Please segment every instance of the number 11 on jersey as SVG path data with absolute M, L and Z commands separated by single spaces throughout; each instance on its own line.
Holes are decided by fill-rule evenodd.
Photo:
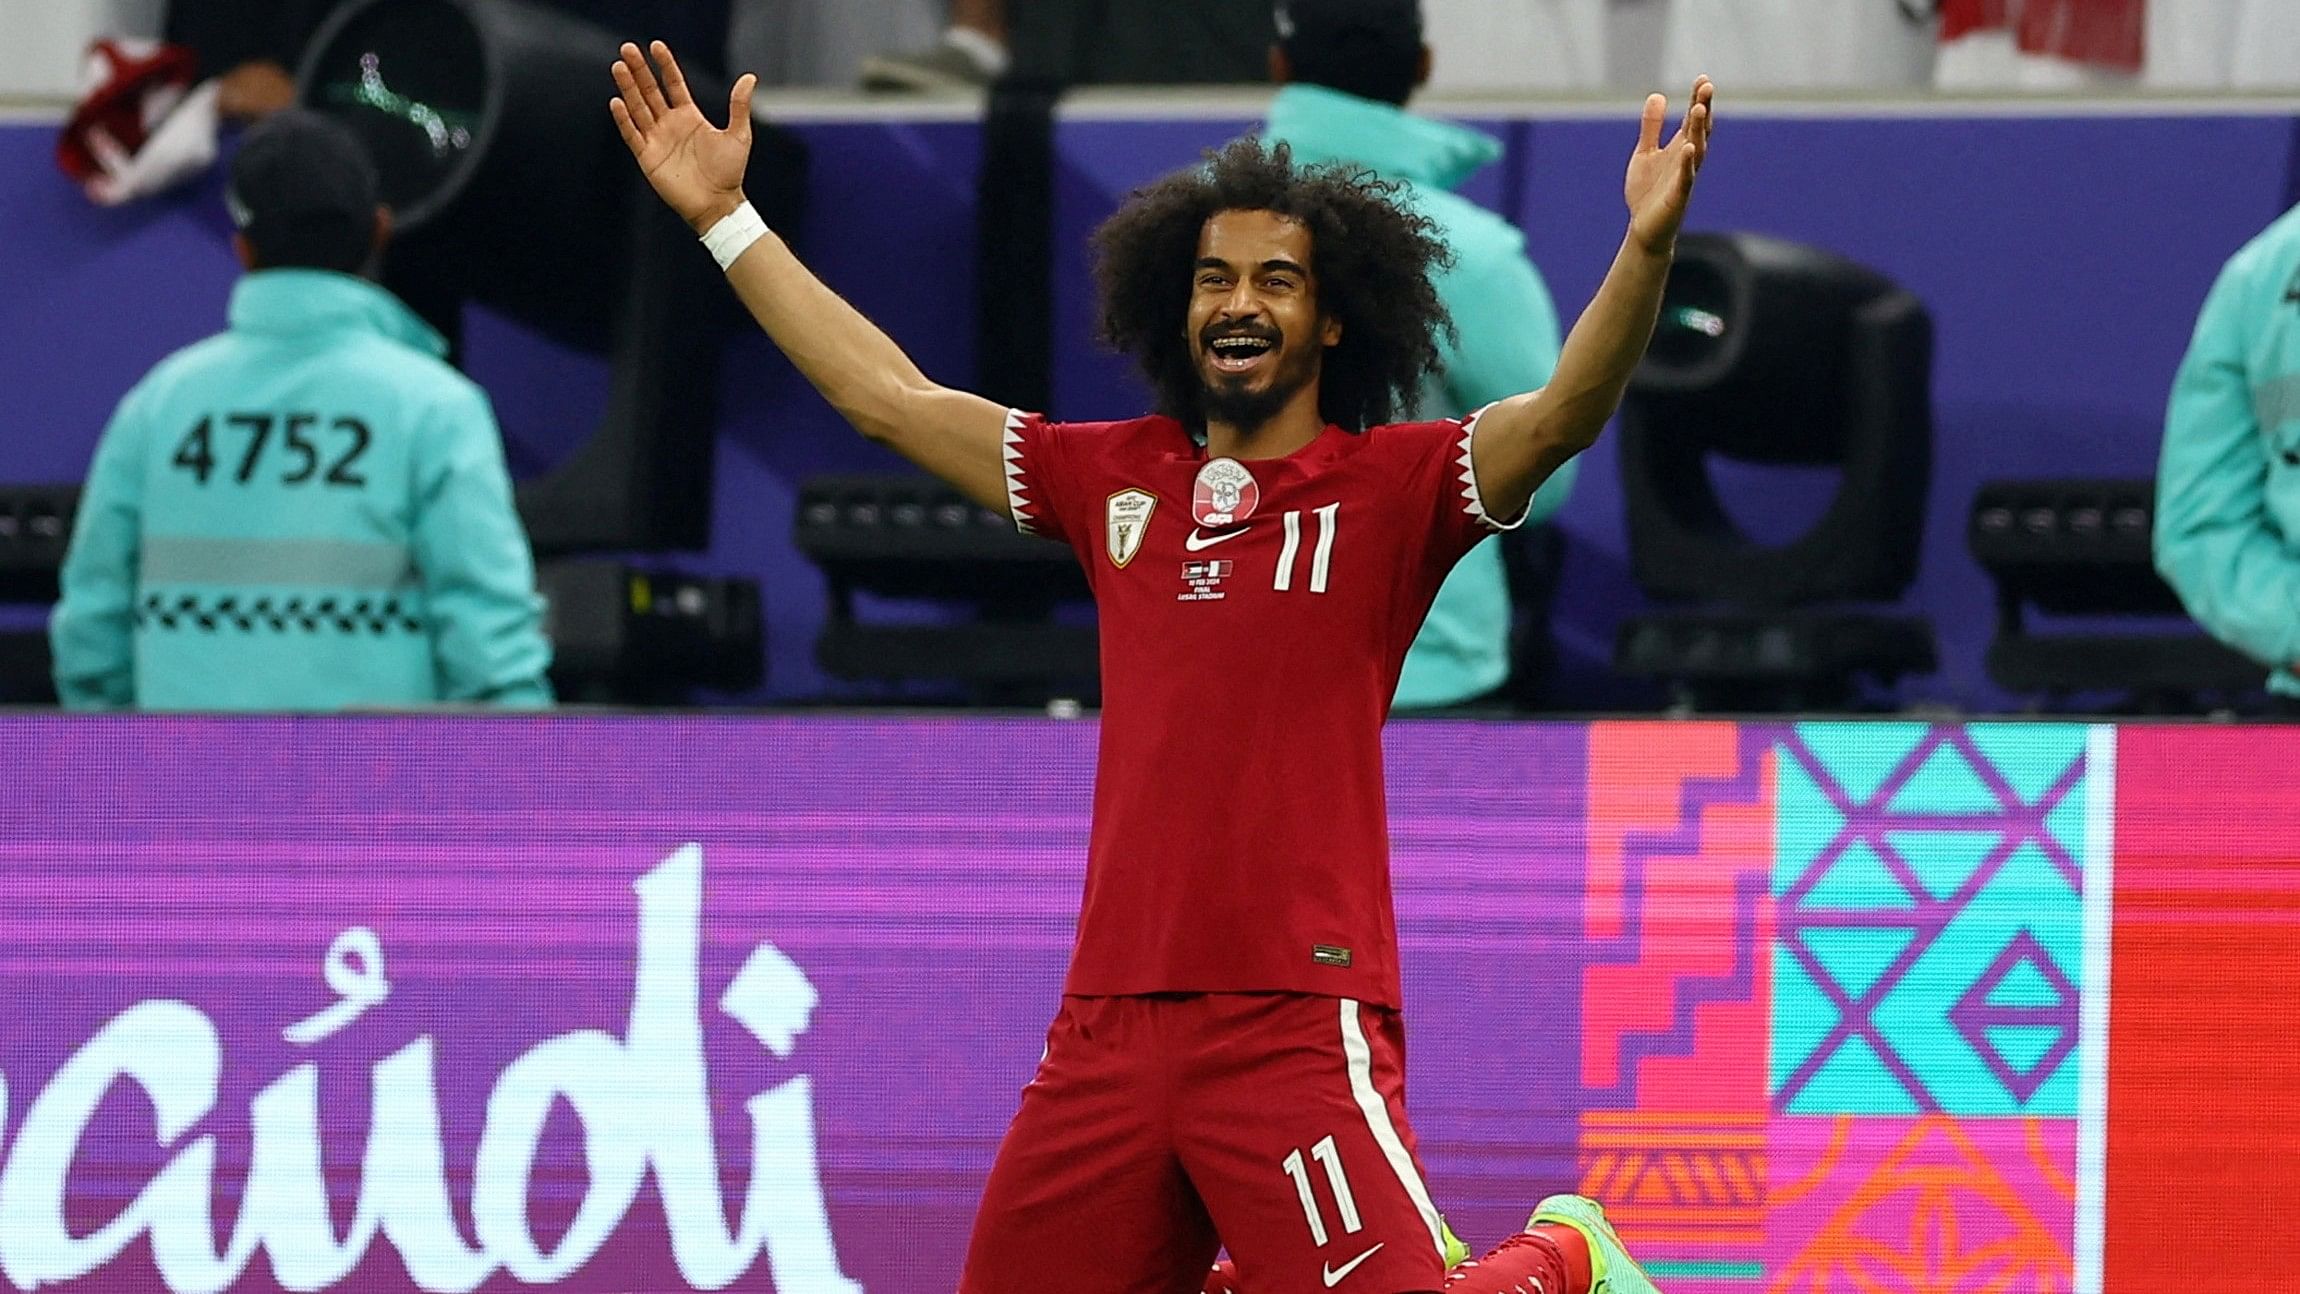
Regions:
M 1362 1231 L 1363 1223 L 1341 1163 L 1335 1139 L 1329 1135 L 1311 1147 L 1311 1155 L 1324 1168 L 1345 1235 Z M 1296 1186 L 1314 1244 L 1322 1248 L 1330 1238 L 1307 1171 L 1303 1153 L 1297 1148 L 1281 1164 Z
M 1327 592 L 1331 557 L 1340 503 L 1335 502 L 1316 509 L 1317 531 L 1309 567 L 1308 592 L 1315 594 Z M 1274 576 L 1273 590 L 1284 592 L 1292 590 L 1302 539 L 1302 511 L 1290 510 L 1282 515 L 1283 545 Z

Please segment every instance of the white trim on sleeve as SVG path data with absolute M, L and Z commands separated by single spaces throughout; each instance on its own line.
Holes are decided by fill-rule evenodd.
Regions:
M 1505 521 L 1494 518 L 1486 509 L 1475 475 L 1472 449 L 1476 426 L 1483 414 L 1493 406 L 1489 404 L 1463 418 L 1457 463 L 1460 469 L 1459 479 L 1466 513 L 1479 524 L 1492 531 L 1505 532 L 1515 530 L 1524 524 L 1533 509 L 1530 497 L 1525 507 L 1514 518 Z
M 1025 479 L 1022 458 L 1022 439 L 1020 427 L 1026 415 L 1020 409 L 1009 409 L 1002 434 L 1002 448 L 1003 466 L 1010 516 L 1019 532 L 1026 535 L 1039 535 L 1030 516 L 1032 505 L 1027 496 L 1028 485 Z

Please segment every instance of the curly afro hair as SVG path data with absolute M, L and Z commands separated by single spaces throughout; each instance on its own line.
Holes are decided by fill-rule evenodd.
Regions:
M 1136 359 L 1156 391 L 1160 410 L 1196 427 L 1204 423 L 1201 380 L 1187 335 L 1187 315 L 1201 231 L 1207 220 L 1225 210 L 1267 210 L 1300 221 L 1310 233 L 1319 308 L 1342 325 L 1342 339 L 1324 354 L 1318 402 L 1323 419 L 1353 431 L 1392 421 L 1400 409 L 1409 409 L 1424 378 L 1439 368 L 1439 337 L 1453 327 L 1432 283 L 1432 272 L 1452 262 L 1431 221 L 1398 200 L 1400 186 L 1348 166 L 1296 166 L 1287 146 L 1247 138 L 1209 154 L 1204 165 L 1174 173 L 1136 192 L 1094 233 L 1103 341 Z

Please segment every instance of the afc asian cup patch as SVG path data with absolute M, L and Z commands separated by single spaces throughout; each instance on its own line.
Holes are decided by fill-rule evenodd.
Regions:
M 1237 460 L 1224 457 L 1210 460 L 1197 473 L 1192 492 L 1192 516 L 1197 526 L 1218 529 L 1236 525 L 1251 515 L 1259 502 L 1259 488 L 1249 470 Z
M 1124 568 L 1138 552 L 1147 533 L 1148 525 L 1157 502 L 1156 497 L 1145 489 L 1131 488 L 1110 495 L 1106 504 L 1106 552 L 1114 567 Z

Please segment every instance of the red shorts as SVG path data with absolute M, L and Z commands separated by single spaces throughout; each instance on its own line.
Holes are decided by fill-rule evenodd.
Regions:
M 1403 1028 L 1396 1012 L 1347 1000 L 1292 994 L 1217 994 L 1064 999 L 1040 1066 L 999 1151 L 976 1220 L 959 1294 L 1196 1294 L 1221 1246 L 1255 1294 L 1414 1294 L 1443 1286 L 1440 1227 L 1403 1113 Z

